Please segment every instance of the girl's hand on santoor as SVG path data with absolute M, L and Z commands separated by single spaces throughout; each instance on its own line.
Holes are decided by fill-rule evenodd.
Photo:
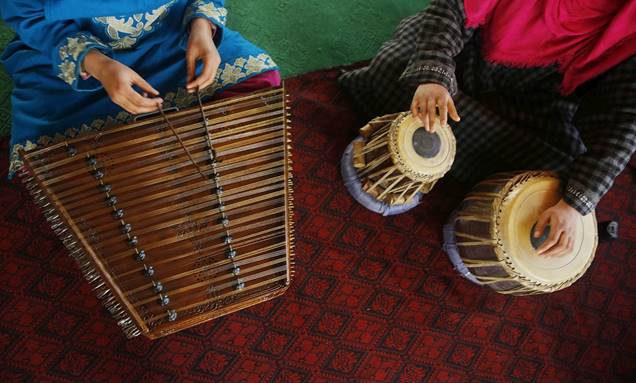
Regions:
M 189 92 L 193 92 L 198 88 L 205 88 L 214 81 L 221 59 L 213 40 L 213 33 L 216 27 L 206 19 L 202 18 L 196 18 L 191 22 L 190 31 L 190 35 L 186 52 L 187 74 L 187 83 L 186 87 Z M 203 62 L 203 68 L 200 75 L 195 78 L 196 64 L 199 60 Z
M 580 213 L 561 199 L 558 203 L 545 211 L 541 214 L 538 220 L 533 234 L 535 238 L 540 238 L 549 223 L 550 231 L 548 237 L 537 249 L 537 254 L 545 256 L 560 256 L 572 251 L 576 226 Z
M 159 93 L 137 73 L 127 66 L 102 54 L 102 53 L 96 50 L 91 50 L 85 57 L 83 62 L 85 71 L 100 81 L 109 96 L 113 102 L 132 114 L 145 113 L 155 111 L 164 100 L 158 97 Z M 133 89 L 134 84 L 142 91 L 153 95 L 154 99 L 143 96 Z
M 413 116 L 419 118 L 427 131 L 433 133 L 435 130 L 434 124 L 435 120 L 438 116 L 437 110 L 439 109 L 439 118 L 442 126 L 446 125 L 449 115 L 454 121 L 459 122 L 460 118 L 458 114 L 453 101 L 449 93 L 445 87 L 441 85 L 433 83 L 420 84 L 414 95 L 411 105 L 411 112 Z

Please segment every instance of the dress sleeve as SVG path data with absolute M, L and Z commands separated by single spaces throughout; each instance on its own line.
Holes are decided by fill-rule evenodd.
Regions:
M 189 0 L 183 23 L 185 31 L 185 35 L 187 38 L 190 22 L 195 18 L 205 18 L 214 24 L 216 28 L 214 36 L 214 41 L 217 47 L 220 45 L 227 18 L 227 10 L 224 6 L 224 0 Z
M 465 24 L 466 19 L 463 0 L 432 0 L 430 4 L 424 13 L 417 38 L 416 49 L 400 79 L 415 86 L 424 83 L 436 83 L 445 86 L 452 96 L 457 92 L 457 84 L 455 76 L 455 64 L 454 57 L 460 53 L 465 43 L 474 35 L 474 29 L 466 29 Z
M 587 149 L 585 153 L 576 159 L 570 171 L 564 197 L 565 201 L 584 215 L 592 211 L 596 205 L 628 163 L 636 148 L 636 57 L 633 57 L 593 81 L 585 93 L 579 108 L 574 118 L 574 124 L 580 130 L 582 139 Z
M 51 57 L 54 74 L 76 90 L 95 90 L 95 83 L 81 81 L 81 64 L 86 54 L 92 49 L 97 49 L 110 56 L 111 51 L 110 47 L 91 34 L 81 30 L 79 24 L 72 20 L 49 20 L 45 15 L 47 0 L 13 0 L 0 2 L 0 13 L 3 19 L 17 34 L 22 42 L 33 49 Z

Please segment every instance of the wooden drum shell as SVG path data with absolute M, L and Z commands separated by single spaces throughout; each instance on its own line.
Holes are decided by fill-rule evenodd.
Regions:
M 459 206 L 454 223 L 454 232 L 455 240 L 461 259 L 472 275 L 481 283 L 489 286 L 499 293 L 515 295 L 528 295 L 550 293 L 570 286 L 583 275 L 592 262 L 596 246 L 595 242 L 590 255 L 582 269 L 566 279 L 553 283 L 540 282 L 519 271 L 511 260 L 514 254 L 506 254 L 502 237 L 499 231 L 502 213 L 502 203 L 512 188 L 517 187 L 525 181 L 534 177 L 557 177 L 551 172 L 520 172 L 499 173 L 477 184 Z M 595 226 L 596 221 L 592 218 Z
M 450 168 L 454 156 L 455 142 L 450 129 L 446 126 L 445 138 L 450 141 L 451 151 L 449 164 L 440 172 L 432 172 L 426 175 L 427 169 L 412 169 L 409 165 L 402 163 L 398 145 L 400 125 L 409 115 L 406 111 L 376 118 L 359 130 L 363 141 L 354 141 L 353 148 L 353 165 L 357 170 L 364 191 L 373 196 L 378 200 L 393 205 L 409 203 L 417 193 L 429 193 L 436 183 Z

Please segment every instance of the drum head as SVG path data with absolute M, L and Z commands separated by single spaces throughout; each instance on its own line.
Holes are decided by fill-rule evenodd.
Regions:
M 538 176 L 529 176 L 517 185 L 513 185 L 503 200 L 499 210 L 500 214 L 495 223 L 495 228 L 505 253 L 505 261 L 514 271 L 522 281 L 528 281 L 539 289 L 543 286 L 549 291 L 555 290 L 570 284 L 580 277 L 590 265 L 596 249 L 598 237 L 595 217 L 593 213 L 578 218 L 573 249 L 570 253 L 560 256 L 553 256 L 549 257 L 538 255 L 532 242 L 532 230 L 541 213 L 558 202 L 560 198 L 559 186 L 560 180 L 545 172 Z
M 415 181 L 427 182 L 441 178 L 452 166 L 455 154 L 455 138 L 449 126 L 441 126 L 438 119 L 435 124 L 436 132 L 432 134 L 427 132 L 421 123 L 408 112 L 403 112 L 395 119 L 391 126 L 389 136 L 390 149 L 393 161 L 398 169 L 404 174 Z

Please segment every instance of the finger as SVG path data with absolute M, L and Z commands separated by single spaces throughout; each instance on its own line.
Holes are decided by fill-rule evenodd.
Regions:
M 147 98 L 142 96 L 131 88 L 126 95 L 127 99 L 135 106 L 141 108 L 155 108 L 151 110 L 156 110 L 157 106 L 161 104 L 163 101 L 162 99 L 157 97 L 155 98 Z
M 203 69 L 201 69 L 201 73 L 192 81 L 188 84 L 187 88 L 192 91 L 198 88 L 203 88 L 203 84 L 207 82 L 210 77 L 211 72 L 215 69 L 213 67 L 211 64 L 209 55 L 208 55 L 201 58 L 203 62 Z
M 559 240 L 555 246 L 554 246 L 548 251 L 543 254 L 545 256 L 559 256 L 564 254 L 567 250 L 567 246 L 569 239 L 569 237 L 564 231 L 561 235 Z
M 195 76 L 196 62 L 196 58 L 195 54 L 193 54 L 191 50 L 188 50 L 186 54 L 187 79 L 187 81 L 188 87 L 192 81 L 193 81 Z
M 413 99 L 411 103 L 410 110 L 411 113 L 414 118 L 419 118 L 418 113 L 419 113 L 418 108 L 418 103 L 416 97 L 413 97 Z
M 448 103 L 441 101 L 443 100 L 438 100 L 438 103 L 440 111 L 440 123 L 442 127 L 446 126 L 447 122 L 448 114 Z
M 145 91 L 155 96 L 159 96 L 159 92 L 155 89 L 144 79 L 139 75 L 135 73 L 135 75 L 132 80 L 133 84 L 138 86 L 141 90 Z
M 129 93 L 128 91 L 125 96 L 127 101 L 126 102 L 128 106 L 134 114 L 146 113 L 156 111 L 161 104 L 163 99 L 157 98 L 145 98 L 136 92 L 131 88 Z
M 216 74 L 217 67 L 214 63 L 212 56 L 206 55 L 203 60 L 204 65 L 201 74 L 193 81 L 187 86 L 188 90 L 193 91 L 198 88 L 204 88 L 211 84 Z
M 126 111 L 131 114 L 137 114 L 136 109 L 132 103 L 126 98 L 122 96 L 118 97 L 114 97 L 112 100 Z
M 561 236 L 563 232 L 562 230 L 556 230 L 556 228 L 551 228 L 549 237 L 546 240 L 537 250 L 537 252 L 541 255 L 545 255 L 546 252 L 558 243 L 559 243 Z
M 460 121 L 460 117 L 458 113 L 454 104 L 454 102 L 450 96 L 447 105 L 448 103 L 448 109 L 450 117 L 455 121 L 458 122 Z
M 435 128 L 435 120 L 437 116 L 436 104 L 436 100 L 432 97 L 428 99 L 427 108 L 428 117 L 429 121 L 429 132 L 434 132 Z
M 418 113 L 418 117 L 420 121 L 424 126 L 424 128 L 428 130 L 427 125 L 428 121 L 427 119 L 426 108 L 425 99 L 424 101 L 420 100 L 420 101 L 417 108 Z
M 218 64 L 216 64 L 212 56 L 208 55 L 205 60 L 205 66 L 201 77 L 204 77 L 204 79 L 200 81 L 199 86 L 201 88 L 205 88 L 211 84 L 215 79 L 218 68 Z
M 428 110 L 427 105 L 425 99 L 419 106 L 419 113 L 420 119 L 423 124 L 426 131 L 430 133 L 430 122 L 428 116 Z
M 548 223 L 550 222 L 550 215 L 548 211 L 546 211 L 540 215 L 535 227 L 535 230 L 533 234 L 535 238 L 539 238 L 544 232 Z

